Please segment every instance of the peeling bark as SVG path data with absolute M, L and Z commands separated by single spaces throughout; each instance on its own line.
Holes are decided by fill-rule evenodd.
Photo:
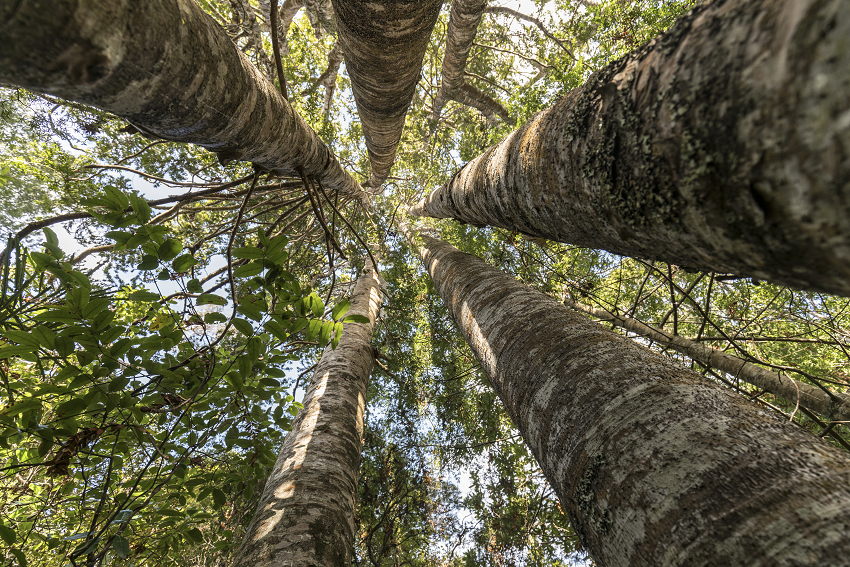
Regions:
M 826 416 L 831 420 L 850 421 L 850 396 L 836 392 L 829 393 L 817 387 L 768 370 L 719 350 L 677 335 L 672 335 L 651 327 L 633 319 L 613 314 L 608 311 L 579 303 L 567 298 L 563 303 L 572 308 L 583 312 L 645 337 L 684 354 L 696 361 L 734 376 L 741 380 L 795 404 L 799 401 L 801 406 Z
M 335 351 L 329 345 L 324 352 L 305 395 L 304 406 L 296 418 L 267 481 L 256 512 L 234 562 L 233 567 L 308 566 L 344 567 L 351 564 L 355 532 L 354 513 L 361 453 L 366 390 L 374 359 L 371 343 L 372 328 L 382 300 L 378 273 L 371 267 L 366 269 L 354 288 L 349 313 L 367 316 L 372 324 L 346 323 L 342 338 Z
M 24 0 L 0 3 L 0 82 L 95 106 L 126 119 L 146 136 L 196 144 L 217 153 L 222 164 L 237 160 L 252 162 L 263 169 L 293 176 L 301 169 L 309 176 L 320 179 L 325 187 L 347 195 L 366 196 L 358 184 L 341 166 L 318 136 L 233 44 L 225 31 L 190 0 L 146 0 L 142 2 L 117 3 L 105 0 L 56 0 L 47 11 L 42 3 Z
M 808 565 L 850 565 L 850 456 L 673 361 L 620 336 L 452 246 L 421 233 L 414 242 L 435 285 L 503 403 L 569 515 L 576 533 L 598 564 L 606 567 L 751 565 L 784 567 Z
M 593 75 L 590 80 L 466 166 L 454 178 L 410 211 L 415 214 L 457 219 L 474 225 L 492 225 L 544 238 L 705 270 L 745 275 L 799 288 L 850 296 L 850 84 L 850 0 L 726 0 L 693 9 L 663 35 Z
M 514 126 L 516 122 L 501 103 L 465 82 L 464 74 L 470 50 L 474 41 L 478 27 L 488 0 L 453 0 L 451 7 L 446 43 L 442 65 L 442 80 L 433 102 L 432 107 L 430 136 L 435 132 L 444 106 L 450 100 L 478 109 L 492 125 L 497 123 L 496 116 Z
M 423 0 L 408 3 L 385 0 L 334 0 L 333 4 L 337 17 L 338 39 L 343 50 L 346 66 L 364 133 L 372 170 L 368 186 L 375 190 L 381 186 L 389 174 L 401 136 L 406 114 L 421 74 L 422 62 L 429 38 L 439 14 L 441 0 Z

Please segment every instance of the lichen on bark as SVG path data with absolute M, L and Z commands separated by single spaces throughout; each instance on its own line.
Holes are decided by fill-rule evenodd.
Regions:
M 850 0 L 721 0 L 693 9 L 664 34 L 591 76 L 588 81 L 467 165 L 448 182 L 410 210 L 413 214 L 457 219 L 471 224 L 498 226 L 530 235 L 705 270 L 744 275 L 799 288 L 850 296 L 850 112 Z

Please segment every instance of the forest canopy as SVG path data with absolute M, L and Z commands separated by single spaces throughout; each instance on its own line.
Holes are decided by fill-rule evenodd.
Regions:
M 203 145 L 165 140 L 143 123 L 42 91 L 7 84 L 0 89 L 0 222 L 4 244 L 0 261 L 0 565 L 230 565 L 236 558 L 287 432 L 292 430 L 323 352 L 338 349 L 354 325 L 371 325 L 371 356 L 354 518 L 353 565 L 554 566 L 593 563 L 583 541 L 455 322 L 405 230 L 408 208 L 453 179 L 460 169 L 622 56 L 644 46 L 699 3 L 695 1 L 546 0 L 481 4 L 463 65 L 444 63 L 453 35 L 449 4 L 440 5 L 432 33 L 422 35 L 422 69 L 411 83 L 412 95 L 389 174 L 379 176 L 365 139 L 387 141 L 360 121 L 366 104 L 354 97 L 343 33 L 330 0 L 288 0 L 273 8 L 268 0 L 196 0 L 211 24 L 225 34 L 253 66 L 244 76 L 263 82 L 255 96 L 284 97 L 279 110 L 298 128 L 298 144 L 278 151 L 294 156 L 285 168 L 258 126 L 250 150 L 267 161 L 232 150 L 225 139 Z M 736 273 L 714 271 L 557 242 L 513 230 L 421 217 L 424 230 L 628 338 L 703 375 L 724 389 L 841 449 L 849 450 L 850 299 L 787 287 Z M 381 286 L 374 317 L 353 310 L 355 286 L 369 272 Z M 220 115 L 228 100 L 204 100 Z M 0 3 L 0 17 L 8 17 L 13 3 Z

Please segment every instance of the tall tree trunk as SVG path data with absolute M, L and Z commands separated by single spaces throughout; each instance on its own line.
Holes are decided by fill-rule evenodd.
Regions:
M 267 170 L 294 176 L 302 169 L 306 175 L 319 178 L 325 187 L 347 194 L 363 195 L 360 185 L 346 172 L 318 136 L 234 45 L 225 32 L 191 0 L 150 0 L 118 3 L 106 0 L 58 0 L 51 2 L 48 10 L 43 2 L 1 0 L 0 11 L 0 81 L 97 107 L 123 117 L 147 136 L 197 144 L 216 153 L 224 164 L 235 160 L 250 161 Z
M 606 67 L 530 122 L 468 164 L 447 183 L 410 211 L 414 214 L 456 219 L 475 225 L 493 225 L 539 237 L 702 269 L 743 274 L 799 288 L 850 296 L 850 97 L 850 48 L 850 0 L 721 0 L 692 10 L 662 36 Z
M 850 456 L 794 425 L 779 419 L 697 373 L 612 332 L 452 246 L 423 234 L 413 241 L 435 285 L 506 408 L 570 516 L 575 531 L 598 564 L 608 567 L 742 565 L 850 565 Z
M 850 395 L 838 392 L 834 392 L 795 380 L 785 375 L 773 372 L 722 351 L 675 334 L 669 334 L 661 330 L 653 328 L 634 319 L 614 314 L 608 311 L 579 303 L 567 297 L 563 303 L 572 308 L 583 312 L 654 341 L 684 354 L 696 361 L 734 376 L 765 391 L 823 415 L 831 420 L 850 421 Z
M 372 170 L 368 185 L 374 189 L 379 188 L 388 176 L 400 141 L 406 113 L 420 78 L 423 58 L 442 3 L 442 0 L 422 0 L 407 3 L 387 0 L 332 0 L 337 18 L 338 39 L 341 44 L 369 155 Z
M 442 63 L 442 74 L 441 83 L 433 101 L 431 119 L 433 123 L 431 127 L 430 136 L 434 133 L 444 106 L 450 99 L 478 109 L 493 125 L 496 121 L 496 114 L 512 125 L 516 123 L 501 104 L 465 81 L 464 74 L 468 58 L 487 0 L 452 0 L 444 57 Z
M 296 418 L 267 481 L 255 513 L 233 567 L 306 566 L 342 567 L 351 564 L 355 529 L 354 516 L 361 451 L 366 390 L 374 359 L 371 343 L 372 328 L 382 301 L 379 277 L 373 268 L 367 268 L 354 287 L 349 314 L 367 315 L 371 324 L 346 323 L 342 338 L 335 351 L 328 345 L 318 364 L 305 396 L 304 407 Z

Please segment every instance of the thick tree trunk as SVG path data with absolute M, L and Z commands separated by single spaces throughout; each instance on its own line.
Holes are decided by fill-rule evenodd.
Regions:
M 479 24 L 488 0 L 454 0 L 451 5 L 450 16 L 447 32 L 447 38 L 442 65 L 442 77 L 440 86 L 433 101 L 431 118 L 433 122 L 430 134 L 434 133 L 444 106 L 450 99 L 478 109 L 488 120 L 491 124 L 495 124 L 497 115 L 510 124 L 516 124 L 508 112 L 499 102 L 465 82 L 464 74 L 469 54 L 475 38 Z
M 389 174 L 401 136 L 406 114 L 420 77 L 423 57 L 442 4 L 441 0 L 422 0 L 410 2 L 401 2 L 386 0 L 332 0 L 337 18 L 338 39 L 341 44 L 369 155 L 372 170 L 368 185 L 374 189 L 379 188 Z
M 493 225 L 544 238 L 697 268 L 746 275 L 800 288 L 850 296 L 850 97 L 850 48 L 850 0 L 726 0 L 693 9 L 662 36 L 593 75 L 590 80 L 466 166 L 453 179 L 411 210 L 413 214 L 456 219 L 475 225 Z
M 850 565 L 850 456 L 794 425 L 785 422 L 681 365 L 617 335 L 499 271 L 441 241 L 422 235 L 414 243 L 441 295 L 509 413 L 571 518 L 573 527 L 598 564 L 607 567 L 753 565 L 767 566 Z
M 317 135 L 233 44 L 225 32 L 191 0 L 147 0 L 140 2 L 58 0 L 51 2 L 48 10 L 43 2 L 0 0 L 0 81 L 87 104 L 113 113 L 127 120 L 147 136 L 197 144 L 218 154 L 220 161 L 248 160 L 267 170 L 295 176 L 300 170 L 321 180 L 324 186 L 349 195 L 363 194 L 359 185 L 341 166 Z
M 734 376 L 739 379 L 786 400 L 793 404 L 798 403 L 803 407 L 821 414 L 831 420 L 850 421 L 850 396 L 837 392 L 829 392 L 815 386 L 795 380 L 785 375 L 771 371 L 706 345 L 650 327 L 636 320 L 611 313 L 609 311 L 578 303 L 567 297 L 563 304 L 635 333 L 682 353 L 696 361 Z
M 233 567 L 310 566 L 342 567 L 351 564 L 355 531 L 354 516 L 361 451 L 366 390 L 374 359 L 371 343 L 372 327 L 382 301 L 379 278 L 374 269 L 367 269 L 355 285 L 349 313 L 367 316 L 372 324 L 346 323 L 342 338 L 336 349 L 326 348 L 305 395 L 304 406 L 296 418 L 267 481 L 255 513 Z

